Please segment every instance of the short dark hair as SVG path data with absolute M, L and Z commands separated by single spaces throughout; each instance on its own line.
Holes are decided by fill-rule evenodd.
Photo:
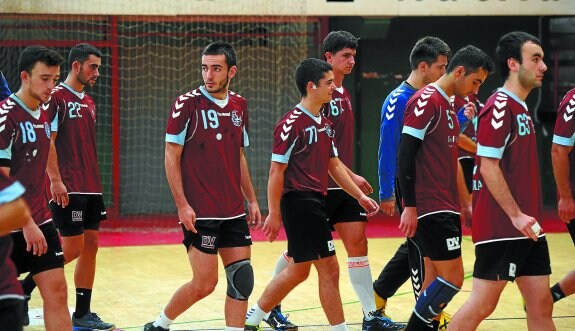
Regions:
M 489 74 L 489 73 L 493 72 L 494 66 L 493 60 L 482 50 L 472 45 L 467 45 L 462 48 L 456 52 L 446 68 L 446 71 L 448 74 L 454 71 L 453 70 L 459 66 L 463 66 L 465 69 L 465 74 L 466 76 L 472 73 L 476 72 L 480 69 L 482 69 Z
M 60 66 L 64 61 L 64 57 L 54 50 L 46 47 L 38 45 L 34 45 L 25 48 L 20 55 L 18 62 L 18 68 L 19 72 L 25 71 L 30 74 L 32 70 L 37 62 L 41 62 L 49 66 Z
M 323 43 L 323 51 L 324 57 L 326 52 L 329 52 L 333 54 L 337 53 L 337 52 L 346 48 L 357 49 L 359 39 L 349 32 L 345 31 L 332 31 L 324 38 Z
M 68 58 L 68 65 L 70 69 L 73 63 L 77 61 L 82 63 L 88 59 L 90 55 L 94 55 L 99 58 L 102 58 L 102 53 L 99 49 L 92 45 L 86 43 L 78 44 L 71 48 Z
M 209 55 L 225 55 L 226 62 L 228 69 L 232 67 L 237 65 L 237 55 L 235 50 L 232 45 L 226 42 L 218 41 L 208 44 L 210 45 L 206 46 L 202 53 L 202 56 Z
M 414 46 L 410 54 L 409 60 L 410 60 L 411 69 L 415 70 L 421 62 L 425 62 L 429 65 L 431 65 L 437 61 L 437 57 L 441 55 L 446 56 L 448 60 L 450 59 L 452 54 L 450 49 L 448 45 L 442 40 L 436 37 L 431 36 L 427 36 L 418 40 Z
M 309 58 L 302 61 L 297 67 L 295 73 L 295 78 L 296 84 L 301 96 L 304 97 L 307 95 L 306 86 L 308 82 L 312 82 L 318 86 L 320 80 L 324 77 L 326 73 L 333 70 L 332 66 L 328 63 L 322 60 L 314 58 Z
M 521 65 L 522 61 L 522 46 L 527 42 L 531 42 L 537 45 L 541 46 L 541 41 L 536 37 L 528 33 L 520 31 L 514 31 L 506 34 L 499 39 L 496 50 L 496 60 L 503 79 L 506 80 L 509 75 L 509 68 L 507 62 L 508 58 L 512 58 L 518 60 Z

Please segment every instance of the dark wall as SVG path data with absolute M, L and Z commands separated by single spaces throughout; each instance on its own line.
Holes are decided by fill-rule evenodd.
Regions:
M 352 91 L 355 98 L 357 148 L 355 169 L 370 181 L 374 189 L 376 198 L 379 190 L 377 176 L 377 154 L 379 138 L 380 110 L 385 97 L 403 80 L 409 75 L 409 53 L 414 44 L 419 38 L 429 35 L 439 37 L 449 44 L 453 52 L 468 44 L 472 44 L 482 49 L 490 55 L 494 56 L 497 40 L 505 33 L 517 30 L 525 31 L 542 38 L 544 49 L 546 51 L 547 20 L 536 17 L 405 17 L 389 19 L 385 22 L 379 19 L 379 33 L 365 27 L 365 20 L 356 18 L 338 18 L 330 20 L 330 30 L 347 29 L 361 38 L 356 67 L 353 73 L 344 82 Z M 555 113 L 548 86 L 550 80 L 548 74 L 540 91 L 533 91 L 527 101 L 532 114 L 538 104 L 540 123 L 536 124 L 538 134 L 540 162 L 542 173 L 543 194 L 546 205 L 553 205 L 555 201 L 555 192 L 550 159 L 550 149 Z M 488 78 L 481 88 L 479 95 L 481 100 L 486 100 L 493 91 L 503 83 L 500 77 L 496 72 Z M 551 51 L 547 51 L 546 60 L 551 72 Z

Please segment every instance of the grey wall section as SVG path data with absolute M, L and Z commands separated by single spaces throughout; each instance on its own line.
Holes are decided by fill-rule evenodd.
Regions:
M 360 42 L 355 73 L 346 79 L 345 85 L 355 87 L 356 131 L 357 144 L 355 169 L 368 179 L 374 188 L 373 198 L 378 198 L 377 159 L 381 105 L 387 95 L 409 75 L 409 52 L 418 39 L 427 35 L 437 36 L 447 42 L 454 52 L 465 45 L 472 44 L 486 51 L 489 55 L 494 56 L 497 40 L 505 33 L 517 30 L 525 31 L 538 36 L 541 24 L 543 46 L 546 51 L 546 62 L 550 68 L 540 91 L 533 91 L 527 100 L 530 110 L 534 109 L 541 91 L 540 115 L 541 123 L 535 125 L 537 129 L 544 201 L 546 205 L 553 205 L 555 201 L 555 190 L 550 159 L 550 145 L 554 122 L 555 111 L 549 86 L 551 79 L 552 52 L 547 43 L 547 20 L 536 17 L 404 17 L 390 19 L 390 23 L 381 25 L 388 31 L 379 37 L 365 36 Z M 503 83 L 498 73 L 490 76 L 482 86 L 479 95 L 481 100 L 486 100 L 493 91 Z M 353 29 L 361 37 L 361 24 L 350 27 L 349 21 L 339 18 L 330 20 L 330 30 L 348 28 Z

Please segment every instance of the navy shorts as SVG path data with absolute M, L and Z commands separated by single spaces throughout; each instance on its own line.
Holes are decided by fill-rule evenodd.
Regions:
M 49 201 L 50 208 L 54 222 L 60 233 L 63 237 L 81 235 L 86 230 L 99 230 L 100 222 L 107 218 L 103 197 L 101 194 L 69 194 L 69 203 L 64 209 L 54 201 Z
M 502 280 L 514 281 L 516 277 L 527 276 L 539 276 L 551 274 L 550 259 L 547 241 L 544 235 L 538 238 L 537 242 L 527 238 L 523 239 L 498 241 L 480 244 L 475 246 L 475 252 L 476 258 L 474 268 L 473 277 L 476 278 L 495 281 Z
M 308 262 L 335 255 L 335 247 L 328 222 L 326 218 L 325 196 L 317 192 L 305 192 L 295 191 L 286 193 L 282 196 L 280 206 L 283 224 L 285 229 L 288 240 L 288 255 L 292 257 L 295 263 Z
M 421 249 L 423 256 L 438 261 L 451 260 L 461 256 L 461 241 L 462 235 L 460 217 L 458 214 L 446 212 L 439 212 L 441 213 L 429 214 L 418 219 L 418 224 L 415 237 L 416 241 Z
M 327 218 L 332 229 L 336 223 L 345 222 L 367 222 L 367 215 L 365 210 L 361 206 L 358 201 L 342 189 L 336 189 L 332 190 L 329 190 L 326 198 L 326 212 Z
M 26 242 L 22 231 L 11 233 L 13 244 L 11 258 L 16 268 L 18 275 L 29 271 L 32 276 L 45 271 L 64 267 L 64 256 L 57 230 L 53 222 L 49 222 L 40 226 L 39 227 L 44 235 L 48 248 L 47 252 L 41 256 L 33 255 L 32 251 L 28 252 L 26 249 Z
M 197 233 L 194 233 L 186 229 L 183 224 L 181 225 L 184 237 L 182 242 L 189 252 L 190 245 L 201 251 L 208 254 L 217 254 L 219 248 L 242 247 L 252 245 L 251 237 L 245 215 L 239 217 L 225 220 L 217 219 L 201 219 L 196 221 L 195 226 Z

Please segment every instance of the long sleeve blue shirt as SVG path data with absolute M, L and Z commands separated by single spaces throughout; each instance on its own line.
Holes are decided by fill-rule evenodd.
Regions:
M 394 90 L 388 95 L 383 104 L 381 110 L 380 135 L 378 154 L 378 173 L 380 190 L 379 195 L 380 200 L 388 200 L 394 197 L 394 186 L 397 169 L 397 158 L 404 119 L 404 112 L 408 100 L 417 90 L 407 83 L 403 82 Z

